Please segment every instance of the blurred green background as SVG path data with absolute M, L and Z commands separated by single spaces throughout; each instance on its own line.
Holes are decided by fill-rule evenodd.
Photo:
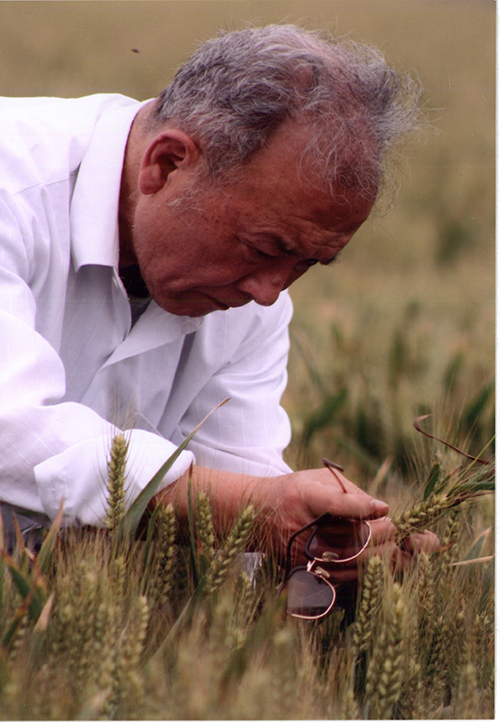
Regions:
M 385 216 L 367 221 L 333 268 L 312 270 L 291 289 L 297 311 L 293 322 L 288 390 L 283 401 L 291 416 L 296 438 L 287 455 L 293 464 L 317 463 L 322 454 L 342 462 L 360 481 L 408 472 L 416 452 L 412 420 L 417 413 L 433 412 L 431 427 L 478 453 L 493 433 L 494 315 L 495 2 L 489 0 L 189 0 L 158 2 L 138 0 L 131 2 L 0 2 L 0 93 L 4 95 L 49 95 L 76 96 L 98 92 L 120 92 L 141 99 L 153 97 L 170 81 L 175 70 L 199 42 L 213 36 L 218 30 L 277 22 L 291 22 L 378 45 L 392 64 L 412 71 L 423 83 L 428 127 L 401 160 L 401 190 L 394 209 Z

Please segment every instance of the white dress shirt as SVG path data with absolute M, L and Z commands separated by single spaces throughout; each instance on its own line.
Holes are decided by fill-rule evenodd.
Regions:
M 125 429 L 130 443 L 126 480 L 129 500 L 134 498 L 180 443 L 213 407 L 229 396 L 231 400 L 208 419 L 168 473 L 162 487 L 178 478 L 193 461 L 206 467 L 269 476 L 289 472 L 281 454 L 290 437 L 289 421 L 279 402 L 285 386 L 291 301 L 285 292 L 272 307 L 262 308 L 253 302 L 244 307 L 211 313 L 202 319 L 170 315 L 152 302 L 132 329 L 129 300 L 118 274 L 118 201 L 124 152 L 131 123 L 142 104 L 120 95 L 97 95 L 79 99 L 0 99 L 0 155 L 3 169 L 0 184 L 0 502 L 35 512 L 48 523 L 64 498 L 64 524 L 102 524 L 105 516 L 107 465 L 111 442 L 119 428 Z

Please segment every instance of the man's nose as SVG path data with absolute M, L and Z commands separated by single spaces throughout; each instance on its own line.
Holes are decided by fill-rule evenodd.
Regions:
M 239 289 L 250 295 L 259 304 L 265 306 L 270 306 L 277 300 L 281 291 L 289 285 L 290 269 L 274 267 L 275 268 L 259 269 L 249 274 L 240 280 L 238 284 Z

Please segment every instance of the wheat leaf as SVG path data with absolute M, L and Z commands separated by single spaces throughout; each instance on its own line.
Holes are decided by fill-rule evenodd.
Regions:
M 450 566 L 454 567 L 461 566 L 466 566 L 479 563 L 491 562 L 494 558 L 493 554 L 488 556 L 475 558 L 471 559 L 468 559 L 461 561 L 451 563 Z
M 427 499 L 434 490 L 437 482 L 438 482 L 441 474 L 441 465 L 437 460 L 433 464 L 429 473 L 428 479 L 425 487 L 423 496 L 424 500 Z
M 40 586 L 40 579 L 31 579 L 17 566 L 15 562 L 4 550 L 0 550 L 0 552 L 9 569 L 13 581 L 24 600 L 29 600 L 28 605 L 28 609 L 33 622 L 39 618 L 46 600 L 44 592 L 44 588 Z

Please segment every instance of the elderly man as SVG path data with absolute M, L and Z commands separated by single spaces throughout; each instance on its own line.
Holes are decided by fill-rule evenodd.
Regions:
M 175 501 L 181 521 L 187 514 L 186 488 L 189 467 L 196 488 L 208 488 L 217 525 L 222 528 L 246 502 L 255 503 L 268 536 L 266 544 L 282 553 L 289 535 L 327 510 L 336 516 L 371 519 L 373 548 L 390 553 L 403 563 L 412 550 L 401 552 L 390 539 L 393 532 L 386 503 L 371 498 L 342 477 L 340 483 L 326 468 L 292 472 L 281 458 L 289 439 L 289 423 L 278 403 L 286 382 L 287 328 L 292 311 L 286 288 L 316 263 L 330 264 L 370 213 L 382 184 L 386 153 L 416 115 L 412 92 L 375 52 L 328 42 L 290 25 L 229 33 L 204 44 L 178 72 L 172 84 L 155 100 L 142 103 L 117 95 L 98 95 L 80 99 L 2 99 L 0 143 L 3 162 L 0 215 L 0 321 L 2 331 L 0 425 L 0 497 L 6 509 L 23 510 L 47 525 L 63 499 L 65 525 L 101 525 L 105 516 L 107 463 L 111 440 L 120 428 L 128 428 L 128 496 L 131 501 L 178 445 L 212 408 L 228 396 L 231 401 L 209 418 L 163 480 L 159 498 Z M 423 535 L 414 546 L 435 544 L 430 535 Z M 357 575 L 355 566 L 343 576 Z

